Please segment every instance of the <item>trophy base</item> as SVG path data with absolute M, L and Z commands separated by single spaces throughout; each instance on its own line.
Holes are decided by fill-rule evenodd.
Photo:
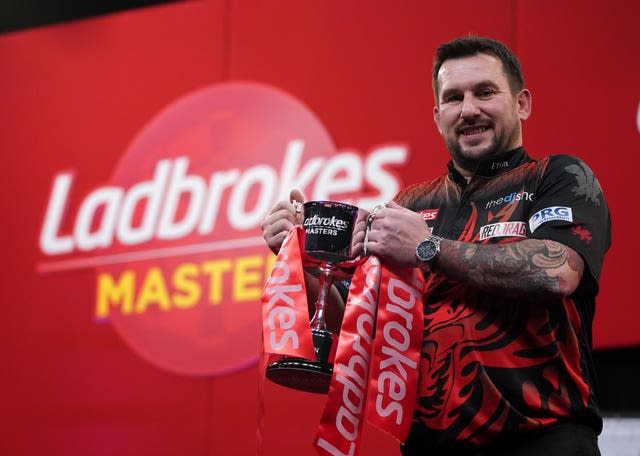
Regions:
M 320 361 L 311 361 L 303 358 L 291 357 L 285 357 L 268 366 L 266 372 L 266 376 L 272 381 L 283 386 L 311 393 L 324 394 L 328 393 L 333 371 L 332 364 Z
M 266 375 L 270 380 L 283 386 L 307 392 L 322 394 L 328 393 L 333 371 L 333 365 L 328 362 L 331 356 L 331 351 L 333 344 L 333 334 L 326 330 L 312 329 L 312 336 L 317 360 L 310 360 L 298 357 L 284 357 L 268 366 L 266 370 Z

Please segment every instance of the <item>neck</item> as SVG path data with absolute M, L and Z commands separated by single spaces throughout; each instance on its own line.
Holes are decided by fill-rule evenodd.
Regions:
M 475 172 L 462 167 L 457 163 L 453 160 L 453 165 L 456 170 L 465 178 L 468 183 Z

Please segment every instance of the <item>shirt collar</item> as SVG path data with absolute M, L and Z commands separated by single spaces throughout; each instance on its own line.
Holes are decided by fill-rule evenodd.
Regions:
M 484 160 L 479 163 L 474 176 L 491 177 L 498 175 L 511 170 L 523 164 L 532 160 L 523 147 L 519 147 L 508 152 L 498 157 L 491 158 Z M 455 168 L 452 159 L 447 165 L 450 178 L 456 183 L 466 185 L 466 180 Z

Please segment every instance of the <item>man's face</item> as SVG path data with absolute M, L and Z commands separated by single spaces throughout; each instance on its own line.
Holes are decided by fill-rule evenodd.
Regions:
M 466 175 L 473 173 L 479 160 L 499 155 L 522 145 L 521 121 L 529 117 L 531 105 L 531 97 L 529 91 L 525 89 L 514 95 L 511 91 L 508 80 L 500 60 L 491 54 L 477 54 L 473 56 L 446 60 L 442 65 L 437 76 L 439 89 L 437 105 L 434 109 L 434 119 L 457 168 Z

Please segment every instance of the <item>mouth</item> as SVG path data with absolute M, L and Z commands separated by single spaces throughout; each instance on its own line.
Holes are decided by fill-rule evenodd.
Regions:
M 489 127 L 484 125 L 475 125 L 471 126 L 465 126 L 460 128 L 459 130 L 459 134 L 463 136 L 471 136 L 483 133 L 488 130 L 489 130 Z

